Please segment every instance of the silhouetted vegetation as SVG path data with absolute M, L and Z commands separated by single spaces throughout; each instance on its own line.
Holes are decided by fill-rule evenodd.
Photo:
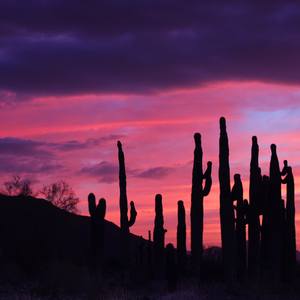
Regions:
M 155 197 L 155 219 L 154 223 L 153 240 L 154 256 L 156 268 L 157 274 L 159 276 L 162 270 L 164 263 L 164 254 L 165 238 L 165 234 L 167 230 L 164 227 L 163 207 L 162 202 L 162 197 L 159 193 Z
M 181 199 L 177 204 L 178 204 L 178 215 L 177 236 L 177 255 L 178 265 L 181 272 L 184 272 L 186 267 L 187 259 L 186 237 L 186 229 L 185 210 L 184 203 Z
M 4 182 L 3 187 L 2 191 L 1 189 L 1 194 L 11 196 L 31 196 L 35 193 L 33 193 L 32 184 L 30 180 L 28 179 L 22 179 L 19 175 L 15 175 L 8 181 Z
M 226 280 L 232 283 L 235 278 L 236 268 L 236 238 L 235 233 L 234 214 L 233 203 L 231 199 L 230 178 L 229 155 L 229 151 L 228 138 L 226 130 L 226 120 L 222 117 L 220 120 L 220 128 L 219 151 L 219 172 L 220 194 L 220 213 L 221 231 L 222 249 L 224 268 L 224 273 Z
M 40 192 L 38 193 L 41 195 L 47 200 L 49 201 L 56 206 L 60 208 L 73 213 L 77 212 L 77 204 L 79 203 L 79 199 L 80 198 L 76 197 L 75 193 L 68 183 L 64 181 L 59 181 L 48 185 L 44 186 Z
M 193 265 L 198 271 L 200 266 L 202 257 L 203 249 L 203 201 L 204 197 L 208 195 L 210 191 L 212 183 L 211 173 L 212 167 L 212 163 L 209 161 L 207 164 L 207 170 L 203 173 L 202 161 L 203 159 L 203 154 L 201 142 L 201 136 L 199 133 L 195 133 L 194 138 L 195 143 L 194 158 L 192 180 L 191 207 L 191 250 Z M 203 181 L 205 182 L 203 187 Z
M 18 272 L 24 272 L 25 277 L 36 279 L 43 275 L 50 283 L 49 275 L 44 274 L 53 267 L 55 273 L 60 273 L 60 266 L 67 264 L 73 267 L 66 267 L 68 276 L 76 269 L 88 283 L 82 283 L 88 291 L 88 297 L 94 298 L 101 293 L 104 298 L 117 285 L 130 290 L 148 289 L 152 294 L 160 283 L 163 291 L 175 292 L 188 282 L 206 283 L 211 282 L 235 290 L 236 282 L 247 298 L 251 296 L 248 287 L 254 284 L 257 292 L 265 293 L 269 289 L 289 287 L 296 288 L 300 278 L 300 271 L 296 258 L 295 193 L 295 186 L 292 168 L 285 159 L 281 172 L 275 144 L 271 144 L 270 176 L 263 175 L 259 166 L 259 149 L 257 137 L 252 136 L 249 191 L 249 203 L 246 199 L 240 174 L 235 174 L 233 178 L 234 183 L 231 189 L 229 154 L 229 144 L 225 120 L 222 116 L 220 120 L 219 161 L 220 215 L 222 249 L 215 247 L 203 249 L 203 227 L 204 197 L 209 195 L 212 184 L 212 163 L 208 162 L 204 173 L 202 164 L 203 156 L 200 133 L 194 135 L 195 144 L 192 180 L 191 209 L 191 254 L 187 250 L 186 234 L 187 230 L 184 200 L 177 201 L 177 250 L 170 242 L 165 248 L 165 236 L 167 231 L 164 225 L 162 194 L 156 194 L 153 242 L 148 230 L 148 241 L 131 234 L 129 228 L 135 224 L 137 214 L 133 200 L 130 204 L 130 213 L 128 217 L 128 207 L 125 160 L 121 142 L 118 141 L 119 178 L 120 200 L 120 228 L 106 220 L 106 200 L 101 197 L 97 204 L 94 193 L 88 194 L 88 207 L 90 218 L 74 214 L 79 200 L 70 186 L 62 180 L 44 187 L 40 192 L 47 201 L 34 198 L 31 182 L 16 176 L 4 183 L 4 190 L 0 196 L 0 261 L 3 267 L 0 271 L 5 280 L 22 280 Z M 11 264 L 18 269 L 11 277 L 6 269 L 12 270 Z M 282 186 L 286 187 L 286 198 L 282 198 Z M 54 284 L 48 288 L 52 293 L 58 285 Z M 84 275 L 85 268 L 90 272 Z

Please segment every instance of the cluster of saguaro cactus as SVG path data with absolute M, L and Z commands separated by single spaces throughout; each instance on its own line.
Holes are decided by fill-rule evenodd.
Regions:
M 102 197 L 96 206 L 96 199 L 94 194 L 90 193 L 88 196 L 88 203 L 89 211 L 91 218 L 91 235 L 90 239 L 91 245 L 91 260 L 92 268 L 97 268 L 102 259 L 101 260 L 101 256 L 103 252 L 104 240 L 104 222 L 106 211 L 106 200 Z
M 208 195 L 210 191 L 212 183 L 211 172 L 212 167 L 212 163 L 208 161 L 206 170 L 203 174 L 202 159 L 203 161 L 203 153 L 201 143 L 201 136 L 199 133 L 195 133 L 194 136 L 195 146 L 192 179 L 191 207 L 190 213 L 191 219 L 191 251 L 193 263 L 194 267 L 198 268 L 200 263 L 201 263 L 203 251 L 203 203 L 204 197 Z M 203 181 L 205 181 L 204 187 L 203 185 Z
M 274 280 L 284 279 L 289 280 L 293 278 L 295 273 L 296 257 L 295 194 L 294 179 L 292 169 L 286 160 L 281 172 L 275 144 L 271 144 L 271 156 L 269 176 L 262 176 L 259 164 L 259 148 L 256 136 L 252 136 L 249 194 L 249 202 L 244 198 L 242 180 L 239 174 L 234 174 L 234 183 L 231 190 L 230 178 L 229 145 L 226 127 L 226 120 L 222 116 L 220 120 L 219 163 L 220 213 L 222 252 L 225 278 L 232 284 L 237 277 L 241 280 L 247 279 L 247 274 L 251 280 L 263 279 Z M 152 243 L 150 230 L 148 241 L 145 249 L 144 240 L 140 240 L 137 261 L 142 265 L 145 258 L 150 275 L 153 270 L 159 277 L 166 266 L 166 276 L 169 290 L 175 290 L 177 281 L 177 269 L 183 274 L 187 267 L 186 226 L 185 209 L 183 200 L 178 201 L 177 251 L 171 243 L 165 248 L 165 233 L 163 211 L 162 196 L 158 193 L 155 197 L 155 217 Z M 205 173 L 202 164 L 203 156 L 200 133 L 195 133 L 194 138 L 195 143 L 192 182 L 191 205 L 191 246 L 192 266 L 198 270 L 201 265 L 203 250 L 203 200 L 210 192 L 212 184 L 212 163 L 208 161 Z M 118 140 L 120 203 L 120 223 L 124 253 L 128 252 L 129 229 L 135 222 L 137 214 L 134 203 L 130 202 L 130 215 L 128 219 L 128 205 L 126 187 L 126 176 L 124 155 L 121 144 Z M 104 220 L 106 208 L 105 199 L 101 198 L 97 206 L 94 194 L 88 194 L 89 211 L 91 216 L 91 245 L 93 256 L 96 261 L 103 248 L 104 240 Z M 282 198 L 282 184 L 286 186 L 286 202 Z M 248 225 L 248 248 L 247 243 L 247 223 Z

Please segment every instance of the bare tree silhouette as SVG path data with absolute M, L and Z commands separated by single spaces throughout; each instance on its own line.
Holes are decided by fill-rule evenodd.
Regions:
M 46 200 L 50 201 L 51 203 L 60 208 L 70 212 L 73 213 L 77 212 L 77 205 L 79 201 L 79 199 L 76 195 L 72 188 L 71 188 L 69 184 L 62 180 L 51 184 L 49 185 L 45 185 L 40 192 L 40 194 L 44 196 Z
M 4 182 L 3 186 L 4 186 L 2 190 L 1 189 L 1 194 L 11 196 L 32 196 L 34 195 L 32 187 L 32 182 L 28 179 L 22 179 L 19 175 L 15 175 L 8 181 Z

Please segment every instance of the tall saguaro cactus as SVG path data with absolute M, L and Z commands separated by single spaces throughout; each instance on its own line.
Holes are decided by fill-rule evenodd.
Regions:
M 154 249 L 154 253 L 155 261 L 159 269 L 160 267 L 161 269 L 163 262 L 164 252 L 165 238 L 165 234 L 167 230 L 164 227 L 163 207 L 162 202 L 162 196 L 158 193 L 155 197 L 155 218 L 153 236 Z
M 195 133 L 194 136 L 195 145 L 192 181 L 191 206 L 191 251 L 193 263 L 196 268 L 198 268 L 200 263 L 201 263 L 203 251 L 203 203 L 204 197 L 208 195 L 210 191 L 212 183 L 211 173 L 212 165 L 210 161 L 207 164 L 207 169 L 203 175 L 202 159 L 203 161 L 203 153 L 201 143 L 201 137 L 200 133 Z M 203 186 L 203 181 L 206 183 Z
M 267 279 L 268 272 L 272 263 L 270 260 L 269 254 L 272 250 L 271 245 L 271 214 L 270 195 L 269 197 L 270 189 L 270 181 L 268 176 L 264 175 L 262 181 L 262 210 L 263 214 L 261 230 L 260 254 L 260 262 L 262 279 Z
M 284 167 L 281 175 L 286 177 L 282 178 L 282 183 L 286 185 L 286 201 L 285 232 L 285 258 L 284 262 L 285 268 L 285 280 L 291 280 L 295 277 L 296 255 L 296 239 L 295 216 L 295 193 L 294 178 L 291 166 L 288 166 L 288 163 L 285 159 L 284 163 Z
M 279 281 L 281 278 L 283 263 L 282 256 L 283 258 L 283 244 L 284 222 L 284 216 L 283 212 L 284 206 L 282 205 L 281 192 L 281 174 L 276 149 L 276 145 L 272 144 L 271 147 L 270 175 L 270 188 L 269 193 L 270 201 L 270 245 L 269 249 L 273 250 L 269 254 L 269 258 L 272 263 L 270 265 L 271 267 L 269 279 L 272 281 Z
M 178 215 L 177 236 L 177 251 L 178 265 L 181 271 L 185 270 L 187 252 L 186 247 L 186 227 L 185 212 L 184 203 L 181 199 L 177 204 L 178 204 Z
M 126 181 L 126 177 L 125 162 L 124 153 L 122 149 L 122 145 L 120 141 L 117 142 L 118 149 L 119 171 L 119 177 L 120 199 L 119 203 L 120 209 L 120 223 L 121 231 L 126 234 L 130 233 L 129 232 L 129 227 L 131 227 L 135 222 L 137 214 L 134 203 L 132 200 L 130 203 L 130 217 L 128 220 L 128 202 L 127 198 Z
M 253 279 L 258 279 L 259 272 L 260 250 L 260 223 L 259 216 L 261 209 L 262 203 L 262 180 L 261 171 L 259 167 L 259 147 L 257 141 L 257 137 L 253 135 L 252 140 L 251 156 L 250 169 L 250 180 L 249 195 L 248 232 L 248 269 L 249 277 Z
M 228 138 L 226 130 L 226 121 L 224 117 L 220 117 L 220 128 L 219 151 L 219 173 L 220 195 L 220 215 L 221 231 L 222 249 L 224 269 L 224 274 L 228 282 L 232 283 L 235 277 L 235 255 L 236 251 L 234 217 L 234 213 L 233 204 L 231 200 L 230 178 L 229 155 L 229 151 Z

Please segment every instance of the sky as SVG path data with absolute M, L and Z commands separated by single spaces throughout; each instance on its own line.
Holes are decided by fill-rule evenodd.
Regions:
M 80 198 L 79 213 L 87 215 L 87 195 L 93 191 L 97 198 L 105 197 L 107 204 L 107 219 L 119 225 L 117 140 L 122 141 L 126 162 L 128 199 L 135 201 L 138 217 L 130 231 L 145 238 L 154 225 L 154 199 L 157 192 L 163 195 L 166 242 L 176 242 L 177 200 L 185 200 L 187 228 L 189 238 L 189 215 L 194 144 L 193 133 L 201 132 L 204 166 L 209 159 L 213 164 L 213 184 L 211 192 L 204 200 L 204 242 L 205 246 L 220 245 L 218 163 L 219 117 L 226 116 L 229 136 L 231 179 L 235 173 L 240 173 L 244 187 L 244 198 L 248 198 L 251 137 L 257 135 L 260 148 L 260 163 L 263 174 L 269 174 L 270 144 L 276 143 L 281 167 L 285 158 L 293 168 L 296 187 L 296 217 L 298 250 L 300 246 L 300 61 L 300 4 L 296 1 L 253 1 L 226 2 L 214 0 L 204 4 L 199 1 L 141 0 L 77 1 L 54 0 L 26 1 L 0 0 L 0 184 L 16 175 L 32 180 L 35 190 L 58 180 L 66 180 Z M 285 186 L 282 190 L 285 198 Z

